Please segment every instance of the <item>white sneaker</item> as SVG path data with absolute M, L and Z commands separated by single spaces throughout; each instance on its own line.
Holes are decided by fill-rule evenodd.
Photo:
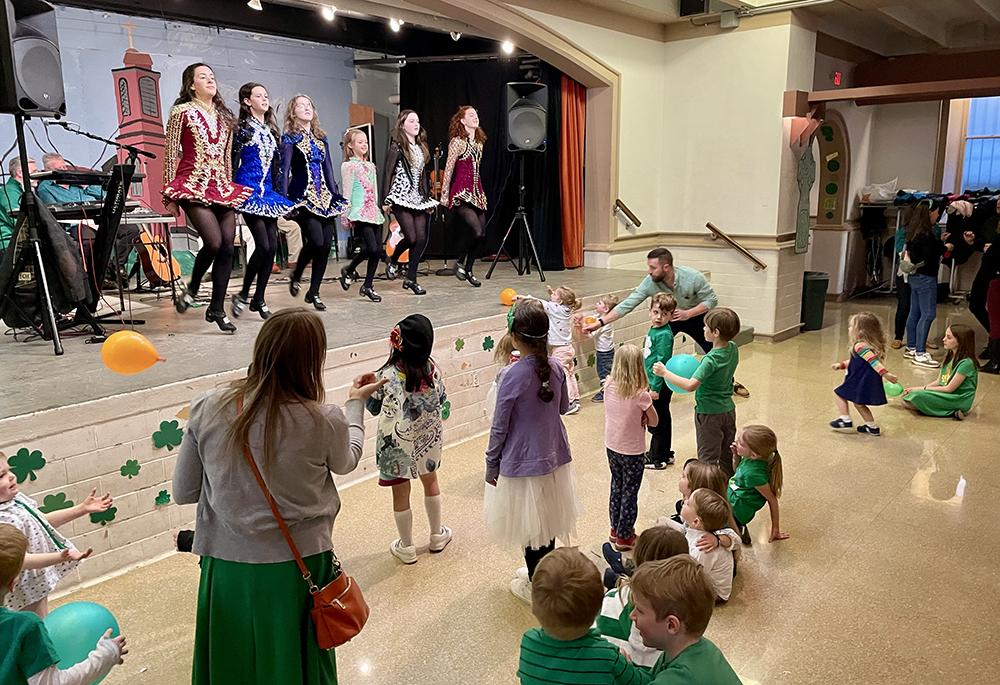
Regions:
M 916 352 L 915 348 L 911 348 L 907 347 L 903 353 L 904 358 L 912 358 L 916 356 Z
M 930 368 L 936 368 L 940 366 L 940 362 L 936 360 L 929 354 L 925 352 L 925 353 L 916 355 L 911 359 L 912 363 L 918 366 Z
M 517 577 L 510 582 L 510 589 L 512 594 L 526 603 L 530 606 L 531 604 L 531 583 L 524 579 Z
M 405 564 L 414 564 L 417 560 L 417 556 L 415 546 L 403 546 L 400 539 L 395 539 L 390 546 L 390 552 Z
M 525 582 L 530 582 L 529 575 L 527 567 L 519 567 L 516 572 L 516 578 L 523 580 Z
M 578 410 L 579 412 L 580 405 L 578 400 L 571 401 L 565 415 L 575 414 Z
M 430 552 L 435 553 L 442 552 L 452 539 L 452 532 L 449 527 L 442 525 L 440 534 L 430 536 Z

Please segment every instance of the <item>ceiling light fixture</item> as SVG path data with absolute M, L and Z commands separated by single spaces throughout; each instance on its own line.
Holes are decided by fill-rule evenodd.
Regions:
M 399 33 L 400 29 L 403 22 L 394 18 L 391 18 L 389 23 L 392 31 Z
M 462 38 L 462 33 L 453 31 L 449 33 L 453 41 L 458 41 Z
M 328 21 L 332 21 L 334 20 L 337 9 L 335 6 L 329 5 L 331 6 L 322 6 L 321 13 L 324 19 Z
M 246 5 L 252 9 L 260 11 L 263 9 L 262 5 L 261 0 L 249 0 Z
M 512 42 L 508 41 L 504 41 L 501 46 L 504 53 L 508 54 L 512 54 L 514 50 L 514 46 Z

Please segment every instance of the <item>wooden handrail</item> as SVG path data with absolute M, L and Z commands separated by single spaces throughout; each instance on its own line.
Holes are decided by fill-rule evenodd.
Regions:
M 613 213 L 617 215 L 620 211 L 625 214 L 629 223 L 633 225 L 637 228 L 641 226 L 641 221 L 636 216 L 625 204 L 621 199 L 616 199 L 615 206 L 613 209 Z
M 761 271 L 767 268 L 767 264 L 762 261 L 750 252 L 743 246 L 727 234 L 716 227 L 710 221 L 705 225 L 712 233 L 712 241 L 721 238 L 732 247 L 747 259 L 754 265 L 754 271 Z

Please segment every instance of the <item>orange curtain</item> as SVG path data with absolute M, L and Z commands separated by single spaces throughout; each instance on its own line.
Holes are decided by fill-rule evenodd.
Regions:
M 586 104 L 586 88 L 563 73 L 561 77 L 561 115 L 559 168 L 562 220 L 563 267 L 570 268 L 583 266 L 584 222 L 584 159 Z

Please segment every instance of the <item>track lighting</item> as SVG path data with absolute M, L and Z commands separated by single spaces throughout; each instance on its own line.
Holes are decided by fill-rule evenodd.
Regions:
M 462 32 L 457 32 L 451 31 L 450 35 L 453 41 L 457 41 L 456 42 L 460 40 L 462 36 Z
M 392 31 L 399 33 L 400 29 L 403 22 L 394 18 L 391 18 L 389 23 Z
M 337 9 L 335 6 L 329 5 L 331 6 L 322 6 L 321 13 L 324 19 L 328 21 L 332 21 L 334 20 Z
M 502 49 L 504 53 L 508 54 L 512 54 L 514 50 L 514 46 L 512 42 L 508 41 L 504 41 L 502 44 Z
M 249 0 L 246 5 L 252 9 L 260 11 L 263 9 L 262 5 L 261 0 Z

